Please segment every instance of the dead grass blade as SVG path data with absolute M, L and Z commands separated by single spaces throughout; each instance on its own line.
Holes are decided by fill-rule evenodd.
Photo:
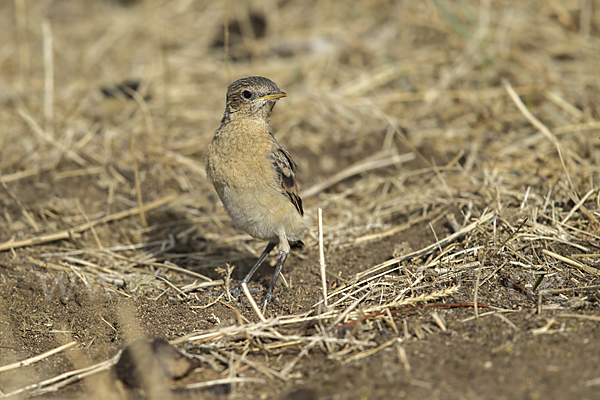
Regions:
M 50 356 L 58 353 L 68 349 L 78 344 L 74 341 L 34 357 L 15 363 L 7 365 L 0 367 L 0 373 L 14 369 L 15 369 L 29 365 L 44 359 Z
M 409 254 L 391 259 L 368 270 L 362 272 L 356 275 L 355 279 L 360 280 L 368 276 L 379 272 L 395 264 L 431 253 L 433 251 L 452 242 L 458 238 L 475 229 L 478 225 L 482 225 L 491 220 L 494 215 L 494 212 L 487 212 L 477 220 L 459 231 L 452 234 L 447 237 L 420 250 Z
M 333 176 L 301 192 L 301 198 L 308 198 L 313 196 L 347 178 L 366 172 L 396 164 L 400 164 L 414 159 L 416 157 L 411 152 L 403 155 L 393 155 L 385 158 L 381 158 L 382 155 L 371 156 L 367 159 L 359 162 L 339 172 Z
M 67 230 L 32 238 L 15 241 L 10 240 L 0 244 L 0 251 L 4 251 L 10 249 L 15 249 L 21 247 L 38 245 L 69 238 L 74 234 L 83 232 L 99 224 L 110 222 L 125 218 L 140 213 L 140 207 L 137 207 L 103 217 L 75 227 Z M 171 195 L 148 204 L 143 207 L 143 211 L 148 211 L 172 202 L 176 197 L 176 195 Z
M 108 370 L 114 366 L 120 358 L 121 352 L 118 352 L 115 356 L 108 360 L 88 367 L 67 372 L 46 380 L 16 390 L 5 394 L 3 397 L 5 398 L 24 395 L 35 396 L 41 395 L 46 393 L 55 392 L 62 388 L 91 375 Z

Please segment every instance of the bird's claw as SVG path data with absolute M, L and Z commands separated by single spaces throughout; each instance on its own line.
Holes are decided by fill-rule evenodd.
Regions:
M 260 307 L 266 306 L 265 305 L 266 303 L 267 307 L 270 303 L 272 299 L 272 293 L 267 293 L 267 296 L 266 294 L 258 305 Z

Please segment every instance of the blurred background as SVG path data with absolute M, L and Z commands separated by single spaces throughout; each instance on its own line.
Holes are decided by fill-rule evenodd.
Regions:
M 498 175 L 509 174 L 511 189 L 538 188 L 544 197 L 549 182 L 563 170 L 552 141 L 539 134 L 515 107 L 502 85 L 503 78 L 513 86 L 526 105 L 566 144 L 567 167 L 583 167 L 573 174 L 569 191 L 598 178 L 591 165 L 597 165 L 600 67 L 600 6 L 592 0 L 554 1 L 352 1 L 162 1 L 41 1 L 13 0 L 0 3 L 0 171 L 6 182 L 48 171 L 59 173 L 75 169 L 103 192 L 111 191 L 129 197 L 136 192 L 131 180 L 131 137 L 140 166 L 144 196 L 154 197 L 168 187 L 183 195 L 178 201 L 206 211 L 215 206 L 211 188 L 202 175 L 202 149 L 220 123 L 227 85 L 242 76 L 263 75 L 275 81 L 290 97 L 278 103 L 272 121 L 278 140 L 291 150 L 301 168 L 300 183 L 306 189 L 360 161 L 419 150 L 413 168 L 447 164 L 456 157 L 464 169 L 457 187 L 423 187 L 421 195 L 401 201 L 407 213 L 422 206 L 423 197 L 452 197 L 472 185 L 485 187 L 490 180 L 508 182 Z M 406 195 L 402 184 L 388 185 L 383 194 Z M 364 193 L 380 192 L 386 181 L 377 181 Z M 345 211 L 333 209 L 329 216 L 337 219 Z

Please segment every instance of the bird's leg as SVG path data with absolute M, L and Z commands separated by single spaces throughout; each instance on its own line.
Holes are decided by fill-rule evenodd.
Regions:
M 280 231 L 279 234 L 279 242 L 278 244 L 279 254 L 270 286 L 266 294 L 263 298 L 260 304 L 261 306 L 264 304 L 269 304 L 271 300 L 273 291 L 278 278 L 284 264 L 287 258 L 290 251 L 290 246 L 284 231 Z
M 241 283 L 246 283 L 247 285 L 253 275 L 264 261 L 270 252 L 275 246 L 276 244 L 273 242 L 269 242 L 266 247 L 265 249 L 257 261 L 250 271 L 244 278 Z
M 266 294 L 260 303 L 261 306 L 266 303 L 267 305 L 270 303 L 273 291 L 278 278 L 281 271 L 284 263 L 288 257 L 288 253 L 280 250 L 279 255 L 273 276 L 271 282 L 270 286 Z
M 230 294 L 234 296 L 241 294 L 241 284 L 244 283 L 248 284 L 250 280 L 253 275 L 264 261 L 276 244 L 273 242 L 269 242 L 261 255 L 248 274 L 244 278 L 240 284 L 233 289 L 230 290 Z M 219 295 L 225 291 L 214 292 L 214 295 Z

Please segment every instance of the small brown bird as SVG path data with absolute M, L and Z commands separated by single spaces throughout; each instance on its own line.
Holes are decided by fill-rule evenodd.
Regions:
M 212 140 L 205 148 L 205 163 L 206 171 L 234 225 L 254 237 L 269 241 L 264 251 L 241 283 L 247 283 L 274 247 L 278 245 L 279 255 L 270 286 L 261 304 L 270 302 L 275 284 L 290 250 L 290 242 L 301 242 L 311 223 L 311 218 L 304 213 L 296 179 L 297 166 L 288 151 L 277 142 L 270 126 L 270 117 L 276 101 L 287 96 L 270 79 L 255 76 L 241 79 L 234 82 L 227 88 L 226 107 L 221 123 Z

